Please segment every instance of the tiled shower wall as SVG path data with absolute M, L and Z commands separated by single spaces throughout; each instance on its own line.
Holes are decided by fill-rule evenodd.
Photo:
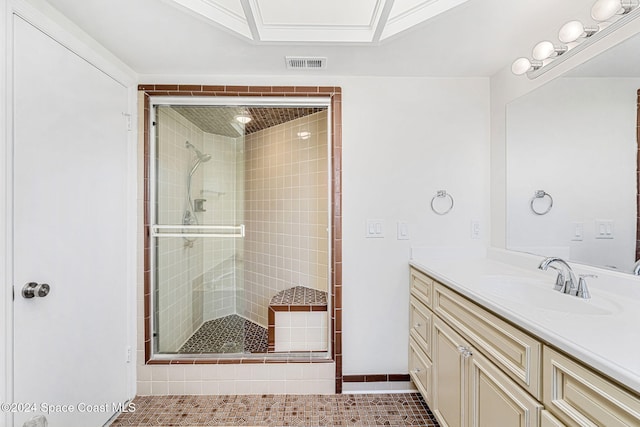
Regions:
M 188 245 L 186 239 L 167 237 L 158 239 L 157 263 L 158 269 L 158 311 L 159 351 L 176 351 L 204 321 L 233 313 L 237 310 L 234 283 L 239 269 L 235 254 L 241 239 L 227 238 L 194 238 Z M 236 189 L 236 141 L 232 138 L 205 133 L 169 107 L 158 108 L 157 130 L 158 139 L 157 150 L 158 161 L 157 174 L 158 224 L 181 225 L 187 204 L 186 194 L 187 176 L 194 163 L 195 155 L 185 145 L 187 140 L 204 153 L 211 155 L 211 160 L 201 163 L 192 178 L 192 199 L 205 199 L 206 212 L 196 214 L 200 224 L 219 225 L 236 225 L 237 196 L 242 197 L 242 188 Z
M 244 293 L 239 298 L 238 313 L 252 321 L 266 327 L 268 323 L 267 312 L 270 299 L 280 291 L 296 286 L 303 286 L 328 292 L 328 160 L 327 111 L 297 119 L 250 135 L 245 138 L 244 163 L 245 206 L 244 211 L 247 234 L 245 239 L 244 270 Z

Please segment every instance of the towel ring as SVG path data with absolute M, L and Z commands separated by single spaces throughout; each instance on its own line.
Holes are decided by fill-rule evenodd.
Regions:
M 543 190 L 537 190 L 531 200 L 530 203 L 531 210 L 537 215 L 544 215 L 548 213 L 551 209 L 553 206 L 553 199 L 551 195 L 547 193 Z M 542 199 L 546 197 L 548 197 L 549 201 L 549 204 L 545 211 L 539 211 L 535 209 L 534 204 L 535 200 L 538 199 Z
M 433 198 L 432 197 L 431 204 L 431 208 L 433 212 L 439 215 L 444 215 L 446 214 L 453 209 L 454 205 L 454 200 L 452 196 L 444 190 L 439 190 Z M 445 210 L 439 211 L 434 207 L 434 203 L 437 198 L 449 198 L 450 204 L 450 206 Z

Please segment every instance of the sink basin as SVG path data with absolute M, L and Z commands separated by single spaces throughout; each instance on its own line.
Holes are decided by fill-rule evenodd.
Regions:
M 574 296 L 561 293 L 553 289 L 553 283 L 547 283 L 537 279 L 514 276 L 496 276 L 484 276 L 479 283 L 478 289 L 492 298 L 503 302 L 510 306 L 526 307 L 535 311 L 596 316 L 613 315 L 621 311 L 622 307 L 614 301 L 599 295 L 587 300 Z

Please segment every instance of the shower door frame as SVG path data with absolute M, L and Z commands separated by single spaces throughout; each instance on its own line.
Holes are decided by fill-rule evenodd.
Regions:
M 229 363 L 336 362 L 336 392 L 341 392 L 342 386 L 341 321 L 342 317 L 341 284 L 341 89 L 337 87 L 274 87 L 174 85 L 140 85 L 139 90 L 144 98 L 144 130 L 142 136 L 144 140 L 145 173 L 144 204 L 145 220 L 144 283 L 144 351 L 146 364 L 206 364 Z M 153 106 L 170 104 L 191 105 L 244 106 L 285 106 L 300 107 L 319 106 L 328 108 L 328 220 L 329 261 L 328 336 L 328 352 L 264 353 L 252 355 L 224 354 L 161 354 L 154 351 L 153 327 L 154 317 L 152 300 L 153 296 L 152 276 L 154 271 L 154 261 L 151 231 L 153 208 L 151 165 L 154 158 L 150 141 L 154 141 L 153 120 Z

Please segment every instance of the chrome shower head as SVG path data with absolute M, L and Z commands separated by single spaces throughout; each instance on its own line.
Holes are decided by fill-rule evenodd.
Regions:
M 200 151 L 193 145 L 190 142 L 186 141 L 186 147 L 190 149 L 195 153 L 197 157 L 199 162 L 206 162 L 210 160 L 212 155 L 208 154 L 204 154 Z

